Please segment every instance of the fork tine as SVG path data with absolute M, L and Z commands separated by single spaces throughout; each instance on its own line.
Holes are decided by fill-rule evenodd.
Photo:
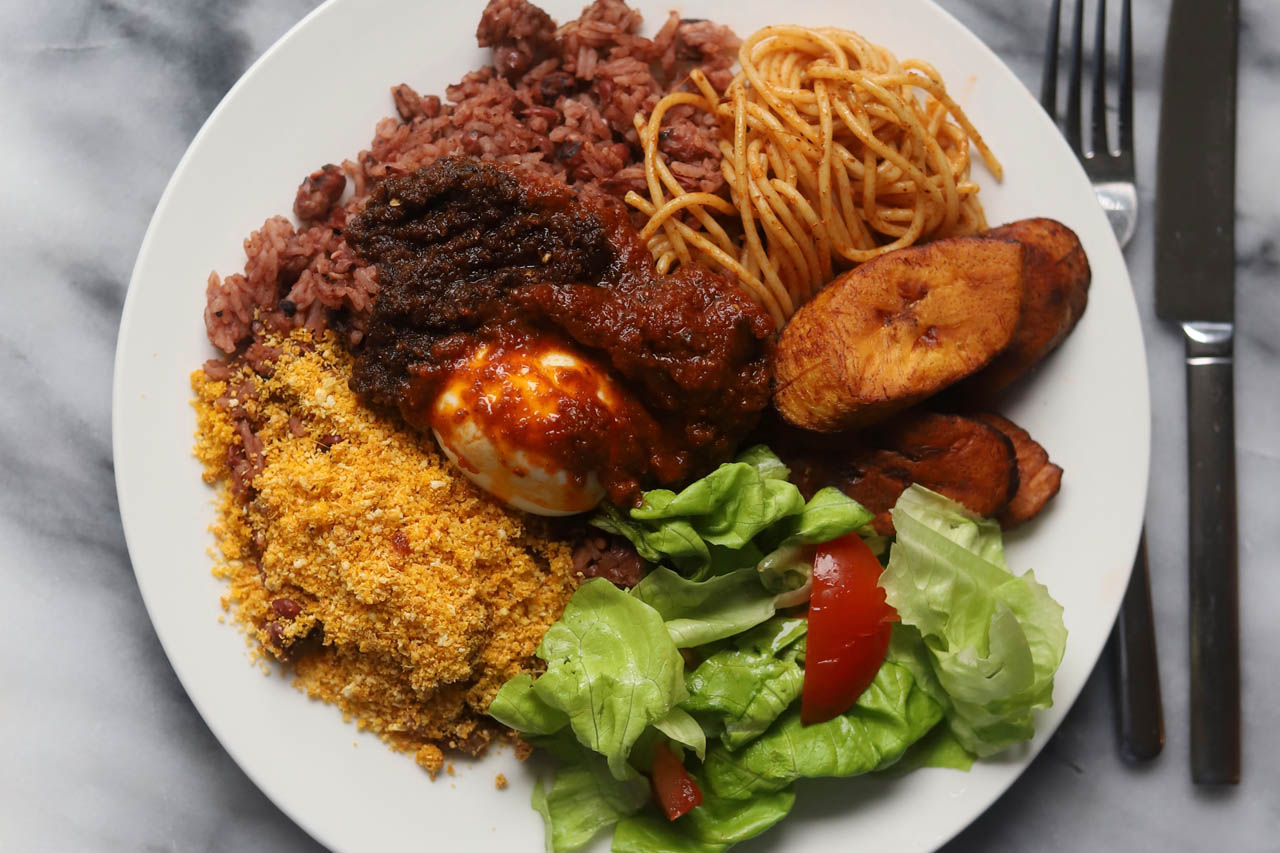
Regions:
M 1108 143 L 1106 107 L 1106 80 L 1107 76 L 1106 49 L 1106 0 L 1098 0 L 1095 30 L 1095 39 L 1093 63 L 1093 87 L 1091 109 L 1091 149 L 1094 157 L 1107 157 L 1110 152 Z
M 1042 73 L 1040 102 L 1049 115 L 1057 123 L 1057 95 L 1060 11 L 1061 0 L 1052 0 L 1049 27 L 1045 51 L 1045 60 Z
M 1122 10 L 1120 52 L 1120 79 L 1118 128 L 1119 136 L 1119 150 L 1122 155 L 1132 156 L 1134 150 L 1133 129 L 1133 86 L 1131 0 L 1124 0 Z
M 1075 9 L 1070 60 L 1068 75 L 1068 90 L 1064 131 L 1070 145 L 1079 157 L 1082 153 L 1082 68 L 1083 62 L 1082 47 L 1084 0 L 1077 0 Z

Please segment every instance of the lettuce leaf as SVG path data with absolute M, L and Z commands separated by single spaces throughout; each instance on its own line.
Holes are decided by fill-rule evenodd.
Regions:
M 826 542 L 861 528 L 874 518 L 874 514 L 859 503 L 834 487 L 819 489 L 798 514 L 783 518 L 764 532 L 762 547 L 769 550 L 788 546 Z
M 908 748 L 939 722 L 943 713 L 939 703 L 918 686 L 907 668 L 888 660 L 850 711 L 827 722 L 807 726 L 801 725 L 799 708 L 794 705 L 763 735 L 736 751 L 717 744 L 709 748 L 703 770 L 714 796 L 732 799 L 749 799 L 764 793 L 786 789 L 798 777 L 850 776 L 882 769 L 895 763 Z
M 905 491 L 892 512 L 897 538 L 880 582 L 903 624 L 917 632 L 894 632 L 898 655 L 936 699 L 943 702 L 949 726 L 962 747 L 979 756 L 990 755 L 1034 735 L 1033 711 L 1051 706 L 1053 678 L 1064 653 L 1067 634 L 1061 609 L 1030 571 L 1017 577 L 1006 568 L 998 526 L 973 515 L 960 505 L 917 485 Z
M 764 444 L 751 446 L 740 454 L 735 461 L 751 466 L 764 479 L 788 480 L 791 471 L 774 452 Z
M 688 521 L 708 543 L 739 550 L 774 521 L 802 512 L 805 503 L 798 488 L 785 479 L 763 476 L 758 468 L 747 462 L 725 463 L 707 476 L 694 482 L 678 494 L 664 489 L 651 490 L 644 493 L 642 505 L 630 511 L 631 519 L 643 522 L 666 522 L 683 519 Z
M 812 586 L 812 561 L 805 555 L 803 546 L 791 545 L 777 548 L 764 557 L 757 566 L 757 573 L 764 588 L 778 596 L 778 606 L 785 607 L 808 602 Z
M 698 780 L 704 792 L 704 803 L 674 823 L 650 810 L 621 820 L 613 835 L 612 853 L 721 853 L 733 845 L 762 833 L 784 818 L 794 805 L 795 795 L 790 789 L 761 795 L 748 800 L 727 800 L 705 795 L 706 787 Z
M 533 691 L 533 676 L 523 672 L 505 682 L 489 706 L 488 713 L 501 723 L 519 731 L 526 736 L 551 735 L 563 729 L 569 722 L 568 716 L 558 708 L 544 701 Z
M 544 848 L 547 853 L 556 853 L 554 830 L 554 821 L 549 809 L 547 792 L 542 780 L 538 779 L 533 788 L 530 799 L 530 806 L 542 817 L 544 829 Z
M 800 694 L 803 683 L 803 669 L 793 660 L 782 660 L 735 650 L 718 652 L 702 663 L 686 682 L 692 696 L 682 706 L 704 722 L 705 727 L 719 734 L 720 741 L 729 749 L 736 749 L 764 733 L 768 728 Z
M 682 707 L 678 706 L 672 708 L 665 716 L 654 722 L 654 728 L 666 736 L 672 741 L 680 744 L 692 750 L 701 761 L 705 756 L 706 737 L 702 726 Z
M 713 551 L 689 522 L 677 519 L 661 524 L 649 525 L 632 520 L 612 505 L 606 503 L 590 523 L 607 532 L 627 538 L 642 558 L 653 564 L 668 564 L 687 574 L 698 576 L 712 573 Z M 726 571 L 741 567 L 739 556 L 729 549 L 716 549 L 714 555 Z
M 828 722 L 803 727 L 797 701 L 802 690 L 807 621 L 775 614 L 805 590 L 811 571 L 799 546 L 827 541 L 854 530 L 867 537 L 871 513 L 836 490 L 824 489 L 806 503 L 787 478 L 786 465 L 760 445 L 678 493 L 654 489 L 635 510 L 605 507 L 591 523 L 628 538 L 656 568 L 629 593 L 599 578 L 583 584 L 537 650 L 548 668 L 541 677 L 518 676 L 502 686 L 489 713 L 562 759 L 551 789 L 537 788 L 533 803 L 547 820 L 549 849 L 572 850 L 614 824 L 613 850 L 718 853 L 767 829 L 791 811 L 795 779 L 936 766 L 961 767 L 1032 735 L 1034 710 L 1048 706 L 1067 637 L 1060 608 L 1031 572 L 1015 577 L 1007 567 L 999 526 L 932 492 L 913 485 L 892 510 L 897 536 L 880 582 L 899 615 L 885 663 L 850 711 Z M 648 786 L 634 768 L 647 768 L 655 743 L 669 740 L 693 752 L 685 762 L 703 790 L 704 803 L 674 824 L 647 807 Z M 696 648 L 700 664 L 686 675 L 680 649 Z
M 960 504 L 922 486 L 914 485 L 900 495 L 893 511 L 899 511 L 989 563 L 1003 569 L 1008 570 L 1003 551 L 1002 532 L 997 521 L 976 515 Z
M 562 758 L 549 792 L 539 780 L 534 789 L 530 804 L 543 816 L 546 832 L 547 849 L 552 853 L 575 850 L 584 846 L 599 832 L 617 823 L 620 819 L 636 813 L 648 802 L 650 796 L 648 782 L 634 771 L 624 780 L 615 779 L 602 757 L 578 748 L 572 758 Z
M 699 579 L 758 564 L 766 553 L 784 545 L 823 542 L 859 528 L 872 518 L 872 514 L 855 501 L 834 489 L 823 489 L 806 504 L 797 486 L 787 481 L 788 469 L 766 446 L 755 446 L 678 493 L 662 489 L 645 491 L 641 505 L 624 514 L 609 504 L 590 523 L 608 532 L 626 537 L 647 561 L 672 567 L 682 574 Z
M 657 611 L 665 622 L 668 633 L 679 648 L 688 648 L 701 645 L 740 633 L 769 619 L 775 612 L 775 594 L 765 589 L 756 570 L 752 568 L 743 568 L 702 581 L 689 580 L 666 568 L 660 567 L 652 570 L 630 593 Z
M 734 647 L 714 652 L 685 678 L 690 695 L 681 705 L 700 720 L 709 734 L 717 735 L 724 747 L 737 749 L 764 733 L 769 727 L 800 695 L 803 683 L 803 668 L 795 661 L 800 649 L 796 641 L 804 635 L 807 625 L 804 619 L 787 619 L 779 617 L 738 638 Z
M 586 581 L 573 595 L 560 620 L 549 629 L 536 652 L 547 664 L 547 670 L 526 689 L 534 698 L 522 698 L 523 681 L 509 691 L 505 684 L 490 712 L 501 722 L 519 728 L 519 724 L 533 722 L 541 731 L 557 719 L 548 709 L 562 712 L 580 743 L 605 757 L 615 778 L 623 780 L 633 773 L 627 763 L 631 748 L 647 727 L 666 716 L 686 695 L 682 658 L 657 611 L 602 578 Z
M 730 848 L 728 844 L 703 841 L 684 831 L 684 827 L 670 821 L 659 815 L 643 814 L 620 821 L 614 831 L 610 853 L 723 853 Z
M 940 723 L 909 748 L 900 760 L 881 772 L 884 776 L 896 778 L 921 768 L 928 767 L 967 771 L 972 767 L 976 756 L 965 749 L 948 725 Z
M 690 812 L 685 818 L 685 826 L 691 834 L 705 843 L 718 843 L 727 846 L 749 839 L 769 829 L 789 813 L 795 803 L 795 795 L 791 788 L 758 796 L 746 801 L 725 799 L 712 796 L 704 797 L 704 803 Z M 704 780 L 698 780 L 705 791 Z
M 760 654 L 778 655 L 789 647 L 798 655 L 798 660 L 803 663 L 803 643 L 799 642 L 808 632 L 808 617 L 778 616 L 733 639 L 735 648 Z

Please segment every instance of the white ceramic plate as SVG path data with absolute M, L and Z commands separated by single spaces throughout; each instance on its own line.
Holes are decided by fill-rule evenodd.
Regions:
M 178 676 L 217 738 L 260 788 L 320 842 L 340 851 L 429 850 L 445 839 L 458 850 L 539 850 L 543 842 L 539 818 L 527 805 L 533 770 L 500 753 L 432 783 L 412 761 L 343 723 L 335 709 L 303 698 L 283 677 L 265 677 L 249 664 L 242 636 L 219 620 L 221 586 L 209 573 L 210 492 L 190 451 L 194 426 L 187 375 L 212 353 L 203 330 L 204 281 L 210 269 L 233 272 L 244 264 L 240 241 L 269 215 L 288 210 L 300 178 L 319 164 L 352 155 L 368 144 L 376 120 L 393 112 L 388 87 L 402 81 L 434 93 L 488 60 L 473 41 L 480 3 L 435 4 L 416 0 L 332 0 L 305 19 L 265 54 L 232 89 L 190 146 L 160 202 L 140 251 L 124 310 L 115 369 L 113 426 L 116 478 L 128 547 L 150 616 Z M 1040 440 L 1066 472 L 1062 490 L 1043 517 L 1011 537 L 1010 563 L 1020 570 L 1033 567 L 1064 607 L 1071 640 L 1056 683 L 1055 708 L 1041 715 L 1031 747 L 976 766 L 970 773 L 927 769 L 896 780 L 824 780 L 802 783 L 795 814 L 756 843 L 758 849 L 831 850 L 856 837 L 862 849 L 904 852 L 933 849 L 962 829 L 1018 777 L 1073 703 L 1103 647 L 1127 581 L 1141 520 L 1149 454 L 1149 403 L 1142 337 L 1123 259 L 1080 166 L 1028 91 L 980 41 L 928 0 L 816 0 L 784 7 L 764 0 L 687 0 L 682 13 L 729 23 L 742 35 L 770 22 L 852 27 L 904 57 L 919 56 L 935 64 L 1006 167 L 1003 185 L 978 169 L 989 220 L 996 223 L 1039 214 L 1059 219 L 1078 231 L 1094 268 L 1089 307 L 1077 329 L 1006 412 Z M 577 16 L 575 0 L 544 4 L 559 21 Z M 667 4 L 644 1 L 649 26 L 662 22 Z M 513 782 L 505 792 L 494 789 L 499 771 Z

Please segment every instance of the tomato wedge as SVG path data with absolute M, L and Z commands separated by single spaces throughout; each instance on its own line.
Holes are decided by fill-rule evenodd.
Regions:
M 675 754 L 665 743 L 657 743 L 654 748 L 654 757 L 651 773 L 651 785 L 655 796 L 669 820 L 674 821 L 702 803 L 703 795 L 696 783 L 685 769 L 679 758 Z
M 857 534 L 853 533 L 817 546 L 815 550 L 800 718 L 805 725 L 827 721 L 847 711 L 873 680 L 885 658 L 893 622 L 897 620 L 897 613 L 886 603 L 884 590 L 877 583 L 883 568 L 873 553 Z

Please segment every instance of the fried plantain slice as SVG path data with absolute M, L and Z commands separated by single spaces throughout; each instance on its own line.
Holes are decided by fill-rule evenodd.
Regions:
M 1022 304 L 1023 246 L 1014 240 L 977 237 L 951 238 L 890 253 L 857 267 L 834 281 L 795 314 L 782 333 L 775 356 L 775 407 L 788 422 L 813 431 L 834 432 L 877 423 L 979 370 L 1008 345 L 1017 326 Z
M 998 516 L 1001 525 L 1006 529 L 1022 524 L 1038 515 L 1046 505 L 1059 491 L 1063 472 L 1061 467 L 1052 463 L 1046 450 L 1032 438 L 1027 431 L 1002 416 L 990 412 L 970 416 L 1002 432 L 1011 442 L 1015 450 L 1019 479 L 1019 485 L 1008 505 Z
M 1073 329 L 1086 308 L 1091 275 L 1089 263 L 1078 237 L 1070 228 L 1052 219 L 1036 218 L 1021 220 L 989 230 L 983 236 L 1016 240 L 1024 245 L 1023 297 L 1018 327 L 1009 345 L 984 368 L 951 389 L 947 398 L 961 406 L 988 406 L 998 393 L 1038 365 Z
M 877 514 L 872 525 L 883 535 L 894 533 L 889 511 L 905 489 L 915 482 L 961 503 L 975 513 L 991 518 L 1002 512 L 1019 489 L 1019 474 L 1014 445 L 1002 431 L 970 417 L 915 410 L 879 427 L 855 436 L 829 436 L 806 438 L 798 431 L 778 433 L 774 448 L 792 469 L 792 478 L 807 495 L 824 486 L 835 486 Z

